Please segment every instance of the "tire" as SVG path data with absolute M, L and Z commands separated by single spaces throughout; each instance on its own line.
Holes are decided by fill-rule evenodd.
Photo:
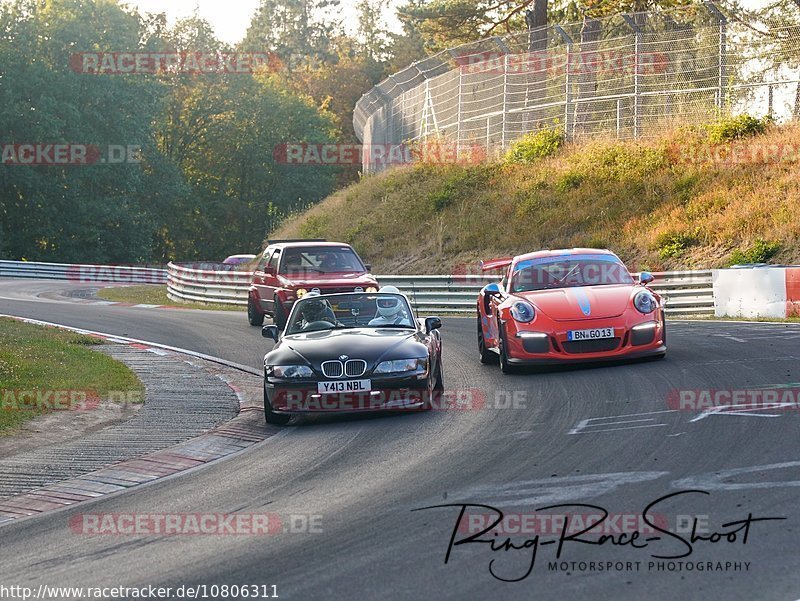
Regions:
M 479 359 L 482 364 L 493 364 L 497 363 L 497 355 L 491 351 L 487 349 L 484 341 L 483 332 L 480 315 L 479 314 L 477 321 L 478 350 L 479 354 Z
M 248 297 L 247 311 L 249 324 L 252 326 L 263 326 L 264 318 L 264 314 L 258 311 L 253 302 L 252 298 Z
M 436 376 L 433 389 L 436 392 L 440 393 L 444 391 L 444 384 L 442 371 L 441 358 L 438 364 Z
M 287 316 L 281 303 L 276 297 L 274 303 L 273 323 L 277 326 L 279 330 L 283 330 L 286 326 Z
M 280 414 L 274 412 L 270 404 L 265 385 L 264 390 L 264 412 L 266 425 L 285 426 L 290 421 L 291 417 L 290 415 Z
M 499 361 L 501 372 L 506 375 L 518 373 L 518 368 L 515 366 L 509 363 L 506 348 L 506 339 L 504 329 L 500 325 L 500 350 Z

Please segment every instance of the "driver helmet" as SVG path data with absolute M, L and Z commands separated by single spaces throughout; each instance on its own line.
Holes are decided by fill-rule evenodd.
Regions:
M 326 313 L 326 305 L 324 300 L 317 298 L 320 294 L 313 292 L 307 294 L 304 298 L 301 310 L 302 317 L 306 322 L 323 321 Z
M 379 296 L 376 301 L 378 314 L 385 319 L 390 319 L 395 318 L 402 309 L 402 303 L 401 299 L 394 297 L 383 297 Z M 395 286 L 384 286 L 378 292 L 386 293 L 401 294 L 401 292 Z

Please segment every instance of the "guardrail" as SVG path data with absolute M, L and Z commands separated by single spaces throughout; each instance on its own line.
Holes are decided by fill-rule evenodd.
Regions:
M 161 266 L 155 267 L 146 266 L 118 265 L 65 264 L 53 263 L 17 261 L 0 261 L 0 277 L 60 280 L 72 281 L 86 283 L 120 283 L 143 284 L 167 284 L 167 270 Z
M 477 275 L 385 275 L 377 277 L 381 285 L 393 285 L 408 295 L 415 308 L 421 312 L 470 314 L 474 311 L 477 293 L 486 284 L 498 280 L 497 276 Z M 246 306 L 251 273 L 241 271 L 199 270 L 171 263 L 168 266 L 168 295 L 172 300 L 240 305 Z M 651 287 L 667 298 L 667 312 L 671 315 L 705 315 L 714 313 L 714 303 L 711 270 L 654 273 L 656 279 Z
M 194 302 L 246 306 L 251 273 L 246 271 L 198 268 L 194 265 L 183 265 L 169 263 L 166 270 L 157 267 L 89 265 L 10 261 L 0 261 L 0 277 L 63 280 L 87 283 L 167 284 L 169 298 L 177 302 Z M 393 275 L 377 276 L 381 285 L 394 285 L 408 295 L 417 310 L 427 313 L 444 313 L 471 314 L 474 310 L 477 292 L 486 284 L 497 280 L 497 276 L 485 275 L 455 275 Z M 651 287 L 667 298 L 667 313 L 672 316 L 689 315 L 706 315 L 715 313 L 711 270 L 654 273 L 656 279 Z M 217 264 L 200 264 L 210 267 L 222 267 Z

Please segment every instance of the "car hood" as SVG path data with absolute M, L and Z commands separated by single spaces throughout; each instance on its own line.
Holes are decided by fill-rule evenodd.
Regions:
M 521 297 L 530 302 L 540 311 L 555 320 L 562 321 L 584 319 L 598 319 L 614 317 L 621 315 L 631 306 L 631 295 L 635 287 L 627 284 L 610 285 L 575 287 L 517 293 L 515 296 Z
M 281 276 L 294 286 L 310 289 L 316 287 L 354 287 L 360 285 L 365 287 L 378 285 L 376 280 L 372 275 L 361 273 L 342 273 L 320 274 L 310 274 L 306 277 L 293 277 Z
M 406 358 L 427 356 L 427 347 L 418 331 L 389 328 L 365 328 L 322 331 L 291 335 L 283 338 L 265 358 L 266 363 L 276 365 L 287 365 L 299 363 L 308 363 L 317 370 L 323 361 L 336 360 L 342 355 L 347 355 L 349 359 L 364 359 L 371 370 L 379 361 Z

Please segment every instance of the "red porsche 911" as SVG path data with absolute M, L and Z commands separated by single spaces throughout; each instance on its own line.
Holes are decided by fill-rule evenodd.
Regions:
M 483 271 L 506 269 L 501 282 L 488 284 L 480 292 L 477 303 L 479 354 L 482 363 L 499 362 L 503 373 L 513 372 L 517 366 L 554 364 L 565 364 L 651 356 L 662 357 L 666 354 L 664 300 L 647 285 L 654 280 L 652 274 L 643 271 L 637 283 L 620 259 L 609 250 L 589 249 L 546 250 L 482 263 Z

